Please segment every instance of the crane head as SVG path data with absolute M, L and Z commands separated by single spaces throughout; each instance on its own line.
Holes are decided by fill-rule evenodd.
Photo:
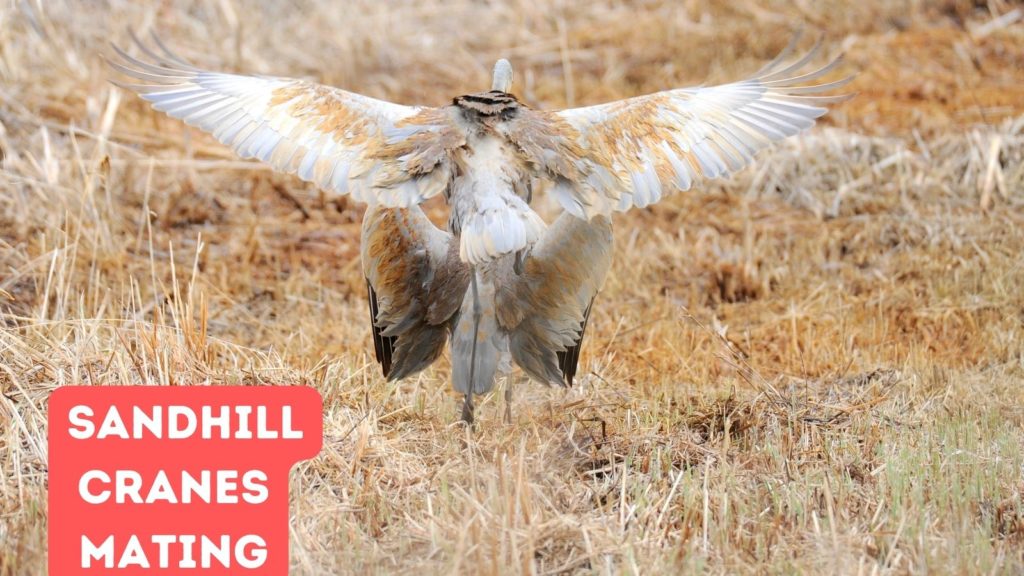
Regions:
M 495 65 L 493 71 L 492 91 L 496 91 L 508 93 L 512 89 L 513 75 L 512 67 L 509 61 L 505 59 L 499 59 Z

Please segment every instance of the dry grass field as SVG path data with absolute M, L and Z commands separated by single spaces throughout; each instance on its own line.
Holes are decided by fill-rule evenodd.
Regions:
M 307 384 L 321 390 L 325 404 L 324 450 L 292 472 L 291 561 L 294 574 L 831 573 L 1020 574 L 1024 558 L 1024 8 L 1006 0 L 869 0 L 489 1 L 163 0 L 158 2 L 31 0 L 0 7 L 0 575 L 44 574 L 46 562 L 47 399 L 54 388 L 69 384 Z M 443 104 L 455 95 L 487 88 L 492 61 L 506 55 L 517 68 L 517 92 L 531 106 L 554 108 L 609 100 L 671 87 L 731 80 L 759 69 L 799 28 L 823 34 L 826 54 L 845 52 L 857 95 L 808 133 L 771 150 L 741 174 L 616 218 L 616 261 L 592 317 L 576 387 L 567 391 L 524 382 L 517 386 L 514 424 L 503 424 L 500 393 L 481 400 L 475 434 L 458 424 L 460 400 L 449 391 L 447 360 L 407 382 L 385 383 L 373 358 L 357 241 L 362 207 L 236 158 L 212 139 L 158 113 L 108 83 L 107 41 L 127 44 L 126 28 L 159 31 L 172 47 L 205 67 L 310 78 L 401 103 Z

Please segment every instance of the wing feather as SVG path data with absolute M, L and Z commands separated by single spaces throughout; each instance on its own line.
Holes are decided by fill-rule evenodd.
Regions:
M 117 85 L 133 91 L 152 104 L 154 108 L 209 133 L 244 158 L 256 158 L 285 173 L 293 173 L 329 192 L 353 195 L 357 200 L 394 207 L 409 207 L 441 192 L 452 177 L 448 153 L 463 142 L 461 130 L 444 109 L 404 106 L 301 80 L 232 74 L 201 70 L 175 55 L 155 36 L 156 50 L 146 46 L 132 36 L 147 61 L 132 56 L 117 46 L 112 47 L 118 59 L 109 61 L 110 66 L 136 82 L 113 82 Z
M 818 55 L 820 41 L 804 56 L 789 64 L 783 63 L 793 51 L 794 42 L 752 78 L 724 85 L 671 90 L 601 105 L 570 109 L 547 114 L 548 138 L 557 144 L 559 152 L 572 154 L 576 161 L 575 170 L 552 170 L 538 162 L 556 180 L 555 197 L 569 213 L 586 217 L 650 205 L 664 197 L 669 190 L 687 190 L 697 179 L 724 177 L 750 164 L 758 152 L 775 142 L 809 129 L 828 110 L 825 106 L 843 101 L 851 96 L 822 94 L 845 86 L 853 77 L 810 85 L 832 72 L 842 63 L 841 57 L 806 73 L 799 72 Z
M 586 308 L 579 335 L 574 345 L 570 346 L 563 352 L 557 352 L 558 365 L 562 373 L 564 380 L 569 387 L 573 386 L 575 376 L 577 372 L 580 353 L 582 348 L 582 342 L 584 338 L 594 300 L 592 299 Z
M 510 334 L 509 350 L 517 365 L 538 382 L 571 386 L 575 374 L 579 351 L 592 303 L 609 270 L 612 256 L 612 236 L 610 219 L 602 217 L 584 220 L 564 211 L 524 258 L 521 271 L 496 289 L 496 311 L 499 325 Z
M 379 304 L 377 295 L 369 279 L 367 279 L 367 285 L 368 299 L 370 311 L 371 329 L 374 344 L 376 361 L 380 364 L 384 378 L 387 378 L 391 372 L 393 354 L 396 345 L 397 337 L 393 336 L 388 337 L 381 334 L 383 330 L 377 323 L 377 318 L 379 314 Z
M 462 302 L 468 280 L 468 268 L 458 260 L 457 243 L 450 234 L 435 227 L 417 205 L 406 209 L 377 206 L 367 210 L 363 220 L 361 257 L 363 269 L 367 282 L 376 357 L 386 377 L 395 380 L 404 378 L 425 368 L 440 356 L 448 340 L 450 325 Z

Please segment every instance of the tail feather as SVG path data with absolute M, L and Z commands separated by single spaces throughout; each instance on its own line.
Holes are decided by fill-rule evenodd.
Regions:
M 469 209 L 465 210 L 460 232 L 460 257 L 465 262 L 475 265 L 490 261 L 504 255 L 514 253 L 536 242 L 543 232 L 546 226 L 543 220 L 524 200 L 512 194 L 504 194 L 492 193 L 474 197 L 475 204 Z

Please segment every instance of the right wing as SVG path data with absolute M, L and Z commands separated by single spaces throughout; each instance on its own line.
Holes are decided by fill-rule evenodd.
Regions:
M 570 388 L 573 384 L 574 378 L 577 371 L 580 354 L 582 347 L 582 343 L 593 305 L 594 298 L 588 305 L 584 313 L 584 318 L 582 322 L 579 335 L 575 343 L 563 352 L 557 352 L 558 364 L 564 379 Z
M 756 154 L 774 143 L 809 128 L 828 111 L 826 106 L 847 100 L 850 96 L 829 94 L 849 82 L 852 78 L 816 83 L 839 65 L 841 59 L 801 74 L 817 53 L 817 48 L 791 64 L 783 64 L 794 44 L 751 78 L 727 84 L 670 90 L 599 105 L 533 114 L 542 118 L 524 117 L 522 132 L 533 136 L 520 145 L 541 166 L 544 175 L 555 182 L 552 193 L 564 209 L 583 219 L 651 205 L 675 190 L 688 190 L 696 181 L 726 176 L 752 163 Z
M 589 220 L 584 220 L 564 211 L 547 229 L 535 246 L 525 256 L 520 272 L 505 286 L 498 287 L 497 312 L 499 323 L 510 335 L 510 352 L 516 363 L 535 380 L 549 384 L 570 385 L 575 374 L 584 330 L 592 303 L 608 272 L 612 257 L 612 235 L 610 219 L 599 215 Z
M 119 61 L 109 61 L 111 66 L 139 83 L 114 83 L 137 93 L 157 109 L 209 133 L 244 158 L 257 158 L 281 172 L 295 174 L 329 192 L 348 194 L 365 203 L 407 208 L 445 190 L 452 176 L 449 152 L 463 143 L 464 135 L 444 109 L 403 106 L 302 80 L 230 74 L 199 69 L 169 51 L 154 36 L 160 55 L 135 40 L 149 62 L 137 59 L 114 45 Z

